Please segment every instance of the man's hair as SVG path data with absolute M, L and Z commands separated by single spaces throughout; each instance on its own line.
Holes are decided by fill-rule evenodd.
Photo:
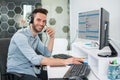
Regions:
M 36 8 L 38 9 L 34 9 L 31 14 L 30 17 L 31 18 L 30 23 L 33 23 L 34 19 L 34 15 L 38 13 L 41 13 L 47 15 L 48 11 L 46 9 L 42 8 Z

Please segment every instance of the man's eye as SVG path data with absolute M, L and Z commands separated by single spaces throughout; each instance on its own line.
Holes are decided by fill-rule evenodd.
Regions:
M 45 23 L 46 23 L 46 21 L 42 21 Z
M 39 18 L 37 21 L 41 21 Z

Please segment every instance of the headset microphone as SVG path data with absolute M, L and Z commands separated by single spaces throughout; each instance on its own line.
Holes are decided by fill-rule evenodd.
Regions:
M 43 31 L 46 32 L 46 30 Z
M 46 28 L 49 26 L 45 25 L 45 29 L 44 32 L 46 32 Z

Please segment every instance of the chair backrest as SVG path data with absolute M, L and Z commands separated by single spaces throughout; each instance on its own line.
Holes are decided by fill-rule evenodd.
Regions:
M 6 65 L 7 61 L 7 57 L 8 49 L 10 41 L 10 38 L 1 38 L 0 41 L 0 72 L 1 74 L 5 74 L 6 72 L 6 67 L 7 69 Z
M 67 50 L 68 43 L 67 39 L 63 38 L 55 38 L 53 48 L 52 55 L 61 53 L 65 53 Z

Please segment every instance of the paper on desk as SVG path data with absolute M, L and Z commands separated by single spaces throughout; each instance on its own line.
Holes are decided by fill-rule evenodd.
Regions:
M 53 67 L 47 66 L 48 78 L 63 78 L 63 77 L 69 68 L 71 66 L 67 66 L 57 67 Z

